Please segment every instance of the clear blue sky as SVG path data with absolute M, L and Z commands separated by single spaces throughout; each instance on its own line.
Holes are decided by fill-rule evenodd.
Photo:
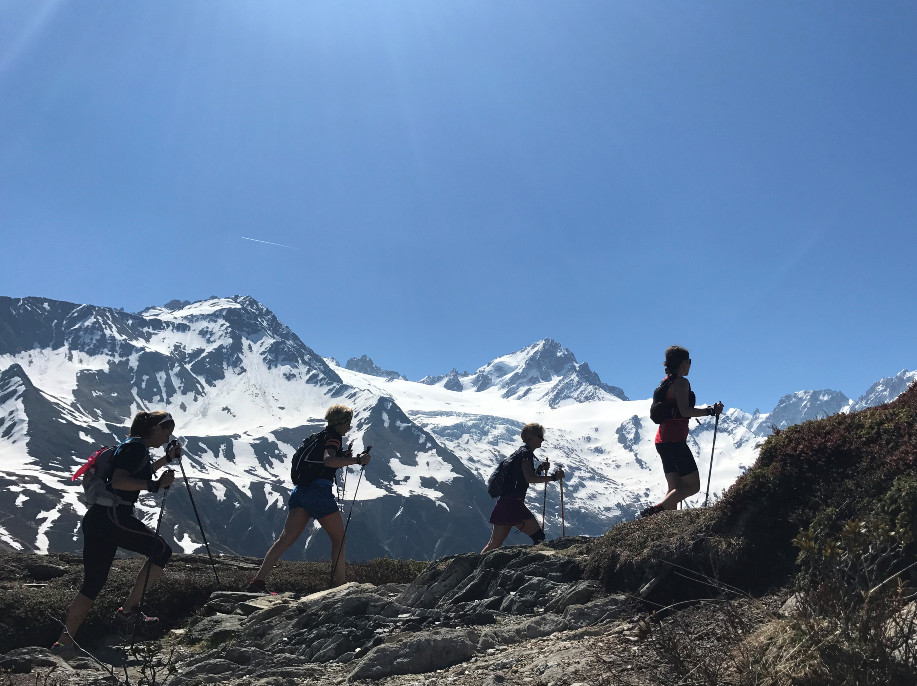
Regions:
M 834 388 L 855 397 L 877 378 L 917 367 L 914 266 L 917 235 L 917 3 L 909 2 L 406 1 L 358 2 L 140 0 L 135 2 L 55 2 L 4 0 L 0 5 L 0 224 L 5 256 L 0 293 L 15 297 L 33 295 L 135 310 L 172 300 L 247 293 L 260 300 L 317 352 L 344 360 L 363 354 L 412 378 L 474 368 L 544 337 L 555 338 L 632 398 L 648 397 L 660 377 L 663 348 L 675 342 L 691 348 L 698 401 L 770 411 L 781 395 L 800 389 Z

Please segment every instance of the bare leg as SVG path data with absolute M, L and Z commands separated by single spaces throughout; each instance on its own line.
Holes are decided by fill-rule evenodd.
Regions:
M 138 606 L 141 601 L 144 587 L 151 588 L 158 580 L 162 574 L 163 568 L 156 565 L 151 565 L 149 559 L 141 568 L 130 595 L 121 608 L 126 612 L 131 612 Z M 149 567 L 149 576 L 147 580 L 147 571 Z
M 345 565 L 346 561 L 344 547 L 344 524 L 340 512 L 335 511 L 319 519 L 319 523 L 328 535 L 331 540 L 331 561 L 334 566 L 333 573 L 333 585 L 336 586 L 342 585 L 345 581 Z
M 268 551 L 254 580 L 264 581 L 282 555 L 299 537 L 308 523 L 309 515 L 305 509 L 296 507 L 289 510 L 283 531 Z
M 494 524 L 492 534 L 489 542 L 481 552 L 482 555 L 501 546 L 513 528 L 513 525 L 509 524 Z
M 700 488 L 700 479 L 698 471 L 681 476 L 676 472 L 665 473 L 668 486 L 668 491 L 666 496 L 659 504 L 664 510 L 675 510 L 679 502 L 699 492 Z
M 541 529 L 535 518 L 531 518 L 533 519 L 524 520 L 518 527 L 521 532 L 529 536 L 531 536 Z
M 73 638 L 93 606 L 94 600 L 80 593 L 79 592 L 70 605 L 65 623 L 65 628 L 59 637 L 58 642 L 65 645 L 72 645 L 74 641 Z

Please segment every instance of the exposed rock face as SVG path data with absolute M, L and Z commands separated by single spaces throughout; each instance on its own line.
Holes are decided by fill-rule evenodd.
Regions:
M 173 659 L 178 674 L 167 683 L 187 686 L 219 682 L 225 684 L 357 683 L 367 680 L 377 683 L 415 683 L 398 680 L 398 675 L 426 675 L 458 665 L 497 676 L 515 666 L 521 653 L 534 653 L 528 642 L 616 621 L 632 608 L 622 596 L 608 596 L 596 582 L 582 579 L 582 563 L 575 555 L 544 547 L 519 547 L 501 549 L 488 555 L 466 554 L 436 561 L 410 585 L 375 585 L 354 583 L 302 597 L 226 592 L 216 592 L 177 638 L 179 645 Z M 41 669 L 57 659 L 51 656 L 28 660 L 14 650 L 4 662 L 23 672 Z M 99 672 L 71 659 L 77 671 L 69 671 L 71 683 L 91 683 Z M 33 654 L 43 656 L 47 653 L 38 648 Z
M 412 584 L 379 586 L 353 583 L 298 599 L 288 596 L 254 596 L 244 593 L 216 593 L 184 635 L 184 643 L 196 646 L 221 645 L 185 662 L 178 684 L 204 684 L 217 674 L 226 683 L 245 683 L 267 673 L 275 674 L 289 667 L 322 663 L 344 668 L 335 670 L 350 683 L 408 674 L 424 674 L 447 668 L 528 640 L 616 619 L 626 606 L 623 596 L 604 596 L 597 582 L 582 580 L 580 563 L 547 549 L 510 548 L 487 555 L 461 555 L 437 561 Z
M 390 380 L 397 379 L 406 380 L 406 377 L 395 371 L 383 369 L 379 367 L 367 355 L 363 355 L 359 358 L 349 358 L 345 365 L 345 368 L 365 374 Z

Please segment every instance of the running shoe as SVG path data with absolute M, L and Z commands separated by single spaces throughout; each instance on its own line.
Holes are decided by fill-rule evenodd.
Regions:
M 257 579 L 252 579 L 249 584 L 247 588 L 247 593 L 266 594 L 271 594 L 266 588 L 265 581 Z

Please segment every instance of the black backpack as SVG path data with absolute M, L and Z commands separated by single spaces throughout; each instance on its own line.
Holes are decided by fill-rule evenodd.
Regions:
M 325 470 L 323 458 L 324 447 L 328 437 L 327 428 L 311 435 L 303 440 L 301 444 L 294 454 L 291 466 L 291 479 L 294 485 L 299 486 L 307 485 L 316 479 L 321 478 Z
M 487 483 L 488 493 L 492 498 L 498 498 L 502 496 L 516 484 L 513 481 L 513 472 L 514 462 L 517 457 L 525 448 L 521 448 L 500 462 L 490 476 Z
M 676 377 L 670 376 L 666 376 L 653 392 L 652 402 L 650 410 L 650 417 L 653 422 L 657 424 L 661 424 L 670 419 L 674 419 L 683 418 L 678 409 L 677 402 L 667 401 L 667 392 L 669 387 Z M 692 408 L 695 404 L 695 395 L 693 391 L 690 391 L 689 401 Z

